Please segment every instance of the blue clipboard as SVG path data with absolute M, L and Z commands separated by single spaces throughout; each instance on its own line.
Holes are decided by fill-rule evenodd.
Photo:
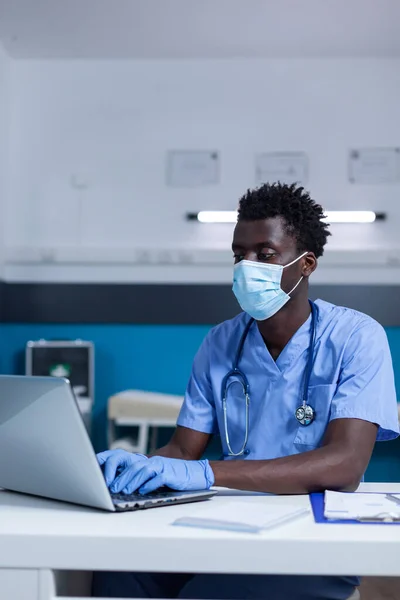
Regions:
M 333 524 L 344 524 L 377 525 L 400 525 L 400 521 L 389 522 L 381 521 L 369 521 L 371 522 L 352 520 L 329 520 L 325 518 L 324 513 L 324 493 L 313 493 L 309 495 L 312 508 L 313 512 L 314 519 L 316 523 Z

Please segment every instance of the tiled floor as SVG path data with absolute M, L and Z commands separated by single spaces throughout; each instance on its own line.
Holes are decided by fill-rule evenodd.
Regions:
M 400 578 L 364 578 L 360 590 L 361 600 L 400 600 Z

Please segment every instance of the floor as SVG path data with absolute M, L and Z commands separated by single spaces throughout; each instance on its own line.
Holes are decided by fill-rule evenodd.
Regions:
M 360 590 L 361 600 L 400 600 L 400 578 L 372 578 L 364 578 Z

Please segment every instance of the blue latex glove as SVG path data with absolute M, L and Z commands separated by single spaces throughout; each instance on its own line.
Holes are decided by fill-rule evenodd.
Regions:
M 154 456 L 145 461 L 137 461 L 133 465 L 129 466 L 117 477 L 110 488 L 111 492 L 116 493 L 123 493 L 130 494 L 138 490 L 142 494 L 146 494 L 151 492 L 162 486 L 166 486 L 175 490 L 202 490 L 209 489 L 214 483 L 214 475 L 208 460 L 194 461 L 190 461 Z
M 128 468 L 140 462 L 148 461 L 148 459 L 145 455 L 137 453 L 130 453 L 120 449 L 115 449 L 117 450 L 105 451 L 96 455 L 99 464 L 103 469 L 104 478 L 108 487 L 112 484 L 116 477 L 117 477 Z

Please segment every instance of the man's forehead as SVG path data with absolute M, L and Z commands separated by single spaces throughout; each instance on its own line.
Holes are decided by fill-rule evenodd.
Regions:
M 274 217 L 272 218 L 255 220 L 253 221 L 239 221 L 235 228 L 233 238 L 233 244 L 245 246 L 253 246 L 267 242 L 275 245 L 284 246 L 290 245 L 296 241 L 287 233 L 284 220 L 280 217 Z

